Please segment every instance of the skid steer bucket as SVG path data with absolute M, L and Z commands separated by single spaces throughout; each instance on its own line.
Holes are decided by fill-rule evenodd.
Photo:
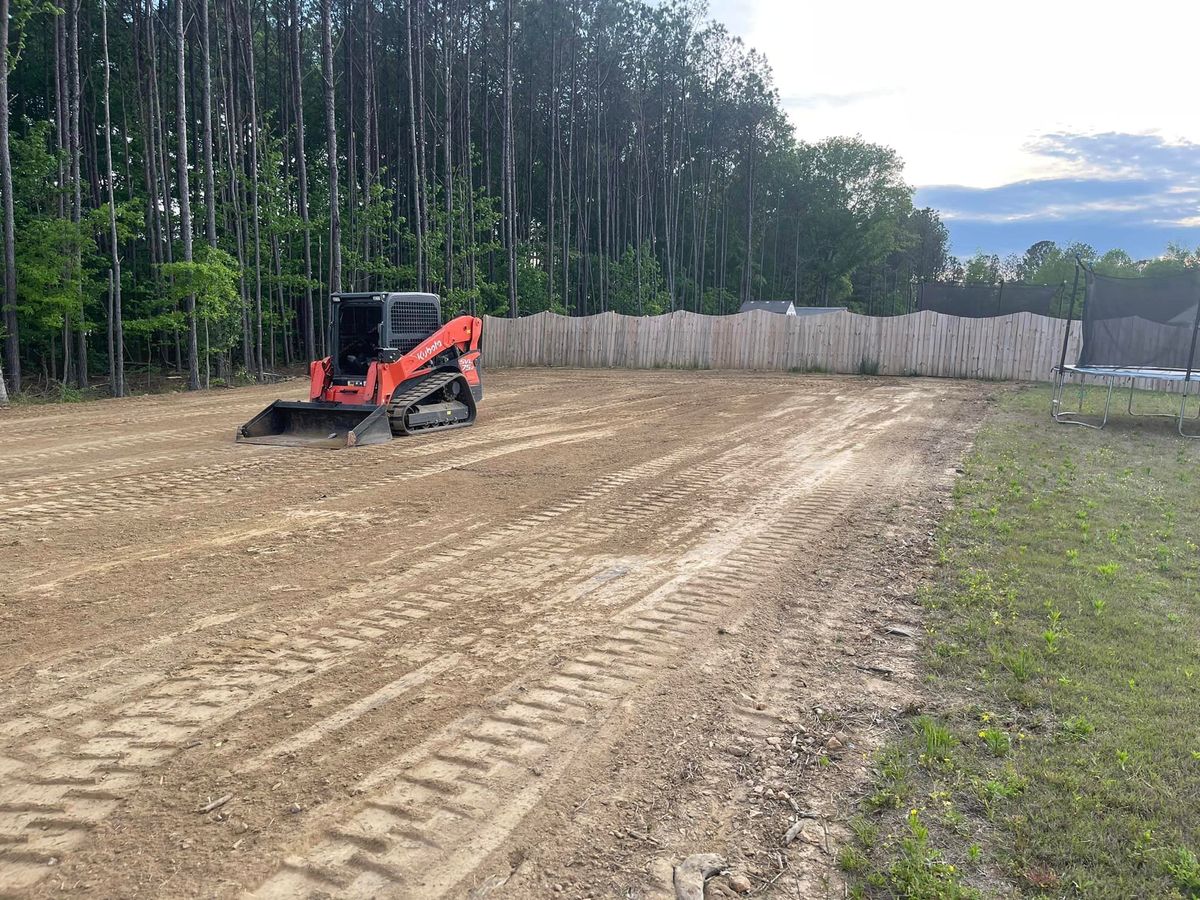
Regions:
M 386 442 L 392 438 L 387 409 L 383 406 L 277 400 L 240 428 L 235 439 L 240 442 L 288 446 L 337 449 Z

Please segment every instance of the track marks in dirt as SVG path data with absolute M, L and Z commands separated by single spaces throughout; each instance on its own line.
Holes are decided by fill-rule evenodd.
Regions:
M 697 646 L 753 607 L 754 592 L 786 561 L 812 544 L 825 544 L 847 511 L 894 475 L 879 463 L 890 432 L 923 395 L 909 383 L 858 393 L 837 379 L 787 380 L 792 387 L 766 401 L 751 376 L 730 385 L 701 374 L 722 395 L 698 404 L 689 377 L 644 376 L 654 391 L 631 387 L 629 372 L 607 378 L 618 389 L 598 403 L 578 392 L 591 379 L 540 374 L 563 399 L 543 409 L 555 425 L 521 424 L 474 429 L 406 450 L 402 461 L 379 454 L 340 455 L 332 478 L 327 454 L 239 453 L 193 445 L 155 461 L 167 476 L 180 461 L 247 464 L 240 502 L 255 510 L 290 489 L 274 519 L 200 528 L 178 552 L 202 555 L 299 527 L 314 535 L 350 514 L 355 527 L 328 531 L 331 550 L 355 540 L 356 529 L 388 528 L 388 501 L 415 479 L 484 500 L 457 531 L 444 510 L 430 517 L 420 544 L 392 540 L 359 564 L 369 577 L 333 592 L 306 591 L 294 605 L 264 598 L 225 611 L 150 624 L 115 657 L 57 655 L 0 722 L 0 882 L 44 893 L 48 859 L 122 878 L 99 849 L 119 839 L 107 823 L 119 808 L 122 833 L 133 834 L 160 814 L 144 805 L 148 776 L 217 764 L 203 748 L 213 734 L 254 735 L 253 750 L 229 769 L 250 782 L 305 781 L 341 770 L 347 758 L 363 773 L 352 796 L 326 800 L 319 814 L 255 842 L 253 874 L 264 897 L 320 892 L 345 895 L 454 893 L 489 851 L 497 851 L 578 764 L 623 705 L 653 689 Z M 172 554 L 171 534 L 120 560 L 82 559 L 56 580 L 28 571 L 17 573 L 26 590 L 57 588 L 63 577 L 83 583 L 87 571 L 131 572 Z M 539 454 L 562 460 L 562 448 L 597 462 L 593 477 L 545 481 L 531 498 Z M 122 450 L 91 464 L 83 481 L 141 496 Z M 37 506 L 37 491 L 58 491 L 52 477 L 30 476 L 0 502 Z M 520 407 L 545 388 L 519 382 L 494 408 Z M 186 504 L 202 526 L 216 503 L 200 489 Z M 106 510 L 77 520 L 85 530 L 116 521 L 122 514 Z M 219 491 L 234 477 L 215 471 L 198 475 Z M 326 498 L 318 510 L 305 498 L 311 487 Z M 303 710 L 289 722 L 279 709 Z
M 747 592 L 775 569 L 781 554 L 793 553 L 831 526 L 859 498 L 886 479 L 880 472 L 847 471 L 853 458 L 843 454 L 839 461 L 808 462 L 787 473 L 795 479 L 781 491 L 785 501 L 772 513 L 738 523 L 735 538 L 719 532 L 678 560 L 679 573 L 657 585 L 610 618 L 608 637 L 559 664 L 538 680 L 519 680 L 483 708 L 461 718 L 413 750 L 361 780 L 359 787 L 367 795 L 359 810 L 333 829 L 327 829 L 305 856 L 291 858 L 255 892 L 256 897 L 296 897 L 334 888 L 341 897 L 369 897 L 400 883 L 411 896 L 438 896 L 449 891 L 500 844 L 572 762 L 576 753 L 616 704 L 653 683 L 654 673 L 713 630 Z M 803 495 L 789 504 L 787 496 Z
M 117 516 L 185 502 L 229 502 L 231 496 L 268 489 L 272 482 L 318 478 L 324 471 L 311 453 L 303 453 L 290 460 L 273 459 L 263 455 L 230 459 L 224 462 L 187 468 L 164 477 L 156 472 L 120 476 L 89 484 L 82 492 L 77 484 L 67 484 L 8 495 L 5 499 L 26 500 L 36 497 L 36 501 L 0 510 L 0 525 L 71 525 L 82 519 Z M 408 481 L 442 473 L 456 467 L 473 464 L 507 453 L 517 453 L 562 442 L 601 439 L 610 433 L 604 430 L 585 429 L 574 433 L 562 434 L 480 450 L 438 463 L 427 463 L 385 476 L 389 481 Z M 377 490 L 378 484 L 358 483 L 334 493 L 338 499 Z
M 429 456 L 448 457 L 479 445 L 478 431 L 432 441 L 406 441 L 403 452 L 407 465 L 399 471 L 377 472 L 382 454 L 396 455 L 395 447 L 365 448 L 331 465 L 346 476 L 358 472 L 362 477 L 331 491 L 327 484 L 331 463 L 327 453 L 276 448 L 233 447 L 229 441 L 200 455 L 161 454 L 140 460 L 118 459 L 88 466 L 73 467 L 69 474 L 38 474 L 0 489 L 0 526 L 69 527 L 81 519 L 108 518 L 186 503 L 227 503 L 235 496 L 266 490 L 282 483 L 322 483 L 326 500 L 340 500 L 377 490 L 380 477 L 392 482 L 426 477 L 491 459 L 491 450 L 475 451 L 443 463 L 431 462 L 413 468 L 411 460 Z M 513 453 L 570 440 L 602 440 L 614 434 L 613 428 L 635 417 L 666 415 L 668 407 L 661 398 L 635 398 L 563 408 L 566 420 L 547 438 L 545 426 L 494 429 L 483 440 L 490 443 L 512 442 L 511 448 L 500 452 Z M 147 445 L 183 443 L 185 439 L 210 438 L 231 432 L 229 425 L 204 429 L 175 429 L 134 436 L 124 436 L 21 455 L 19 463 L 37 472 L 41 463 L 88 455 L 107 455 L 129 445 L 140 455 Z M 568 418 L 586 412 L 590 416 L 612 409 L 610 428 L 600 429 L 584 424 L 572 427 Z M 114 469 L 139 468 L 143 471 L 122 475 L 105 475 Z
M 299 687 L 393 634 L 412 636 L 414 625 L 431 616 L 469 607 L 480 589 L 499 595 L 514 578 L 520 578 L 523 590 L 565 577 L 561 545 L 612 534 L 660 511 L 660 506 L 632 502 L 618 508 L 614 521 L 586 520 L 561 533 L 558 540 L 541 547 L 520 544 L 520 537 L 631 483 L 651 478 L 675 465 L 689 453 L 684 449 L 599 479 L 590 489 L 516 521 L 484 538 L 428 556 L 403 574 L 379 579 L 330 599 L 339 606 L 370 605 L 357 616 L 307 631 L 281 622 L 277 630 L 252 632 L 231 643 L 210 642 L 208 653 L 160 682 L 138 676 L 92 693 L 84 700 L 64 702 L 0 725 L 0 737 L 17 738 L 34 731 L 62 734 L 12 756 L 0 790 L 0 835 L 8 835 L 19 853 L 0 845 L 0 880 L 17 883 L 47 874 L 46 861 L 78 845 L 150 769 L 160 766 L 187 748 L 197 730 L 215 727 L 262 700 Z M 463 578 L 444 581 L 437 599 L 411 591 L 414 578 L 448 569 L 499 541 L 517 547 L 497 563 L 490 580 Z M 66 766 L 76 782 L 43 786 L 35 773 L 48 765 Z M 533 622 L 546 612 L 543 608 L 528 607 L 509 620 Z M 490 457 L 489 451 L 454 457 L 457 467 Z M 677 492 L 684 496 L 697 490 L 692 475 L 677 481 Z M 115 717 L 103 718 L 103 708 L 136 694 L 145 697 L 117 706 Z M 104 784 L 105 797 L 79 795 L 84 784 Z M 723 466 L 710 463 L 704 472 L 713 477 Z M 69 720 L 75 723 L 68 733 L 55 724 Z M 420 470 L 410 470 L 396 477 L 421 477 Z M 530 450 L 549 442 L 545 439 L 520 449 Z M 355 717 L 341 714 L 339 727 Z M 361 713 L 372 708 L 367 702 L 356 709 Z

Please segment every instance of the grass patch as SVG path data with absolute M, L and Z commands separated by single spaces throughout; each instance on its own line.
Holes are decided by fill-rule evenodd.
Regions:
M 938 898 L 1018 894 L 1093 897 L 1200 897 L 1200 472 L 1200 445 L 1179 439 L 1167 420 L 1118 418 L 1103 432 L 1058 427 L 1048 421 L 1049 391 L 1038 389 L 1005 397 L 978 439 L 939 539 L 939 568 L 923 597 L 929 635 L 926 654 L 927 694 L 935 703 L 881 752 L 843 863 L 854 896 Z

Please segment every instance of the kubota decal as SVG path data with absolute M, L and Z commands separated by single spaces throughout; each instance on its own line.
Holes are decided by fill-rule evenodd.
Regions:
M 425 347 L 421 348 L 416 351 L 416 356 L 419 361 L 423 362 L 427 360 L 439 350 L 443 348 L 443 342 L 439 339 Z

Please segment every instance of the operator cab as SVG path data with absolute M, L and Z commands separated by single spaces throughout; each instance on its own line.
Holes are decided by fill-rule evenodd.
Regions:
M 367 375 L 371 362 L 378 360 L 393 362 L 412 350 L 441 327 L 440 301 L 436 295 L 421 293 L 345 293 L 332 296 L 332 307 L 330 345 L 332 349 L 333 377 L 336 384 L 362 384 Z

